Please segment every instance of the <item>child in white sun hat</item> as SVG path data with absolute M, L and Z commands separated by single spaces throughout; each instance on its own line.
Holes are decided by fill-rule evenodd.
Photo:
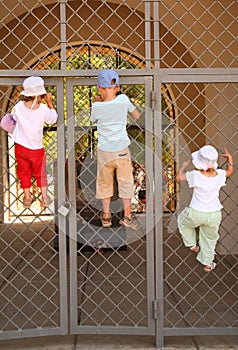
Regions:
M 190 188 L 193 188 L 192 198 L 189 206 L 184 209 L 178 216 L 178 228 L 183 240 L 185 246 L 190 248 L 193 252 L 197 253 L 197 260 L 204 265 L 204 270 L 208 272 L 214 269 L 216 265 L 214 261 L 215 249 L 219 236 L 218 232 L 221 220 L 221 212 L 222 206 L 219 197 L 219 192 L 221 187 L 226 185 L 226 178 L 232 175 L 234 168 L 233 160 L 231 155 L 225 147 L 225 153 L 220 155 L 226 157 L 228 161 L 226 170 L 218 169 L 218 153 L 214 147 L 207 145 L 192 154 L 192 162 L 196 170 L 184 172 L 190 161 L 184 162 L 178 172 L 176 179 L 179 181 L 187 181 Z M 199 228 L 199 244 L 197 244 L 196 228 Z
M 31 193 L 32 175 L 35 177 L 37 185 L 41 190 L 42 198 L 41 205 L 43 208 L 48 207 L 51 201 L 47 193 L 47 189 L 48 185 L 47 180 L 45 152 L 43 146 L 43 131 L 45 122 L 50 125 L 56 123 L 58 116 L 52 102 L 52 95 L 46 92 L 43 79 L 39 77 L 29 77 L 23 81 L 23 90 L 21 94 L 23 97 L 23 101 L 19 101 L 15 106 L 12 113 L 13 117 L 16 122 L 16 126 L 12 136 L 15 143 L 15 153 L 18 166 L 17 170 L 21 188 L 23 189 L 24 193 L 23 204 L 24 208 L 30 208 L 32 201 Z M 44 99 L 47 105 L 42 103 Z

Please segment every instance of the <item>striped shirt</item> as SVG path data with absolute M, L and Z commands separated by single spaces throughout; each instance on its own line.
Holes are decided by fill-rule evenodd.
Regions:
M 121 94 L 111 100 L 102 102 L 95 102 L 92 107 L 91 115 L 90 120 L 93 122 L 97 122 L 98 140 L 98 149 L 111 152 L 116 152 L 124 149 L 131 143 L 126 130 L 128 112 L 132 112 L 135 108 L 128 98 L 125 94 Z

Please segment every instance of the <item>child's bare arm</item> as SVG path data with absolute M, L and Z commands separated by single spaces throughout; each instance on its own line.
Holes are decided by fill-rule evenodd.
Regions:
M 228 177 L 232 175 L 234 171 L 234 167 L 235 167 L 233 162 L 233 158 L 231 154 L 230 154 L 226 148 L 225 149 L 225 153 L 221 154 L 221 156 L 226 157 L 228 162 L 227 164 L 226 175 Z
M 54 109 L 53 100 L 52 102 L 52 97 L 51 93 L 47 93 L 44 97 L 44 101 L 45 100 L 47 104 L 50 109 Z
M 136 108 L 132 111 L 134 112 L 130 112 L 130 115 L 135 119 L 139 119 L 140 117 L 140 113 L 138 109 Z
M 178 181 L 182 181 L 186 180 L 186 174 L 185 170 L 188 165 L 189 165 L 190 161 L 187 161 L 183 163 L 181 168 L 179 170 L 177 174 L 176 178 Z

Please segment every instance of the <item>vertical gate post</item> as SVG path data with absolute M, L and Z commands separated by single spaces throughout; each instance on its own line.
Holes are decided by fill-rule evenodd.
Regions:
M 161 104 L 160 92 L 161 90 L 161 81 L 159 76 L 154 76 L 154 89 L 157 93 L 156 103 L 154 110 L 154 135 L 155 141 L 154 164 L 155 188 L 155 216 L 156 220 L 155 225 L 155 286 L 156 290 L 155 292 L 158 305 L 158 314 L 156 320 L 156 347 L 161 349 L 164 345 L 163 324 L 163 310 L 164 306 L 163 299 L 164 301 L 163 294 L 163 228 L 162 193 L 162 127 Z

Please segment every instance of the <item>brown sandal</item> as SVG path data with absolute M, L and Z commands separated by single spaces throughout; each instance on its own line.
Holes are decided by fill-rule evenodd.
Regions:
M 32 202 L 32 198 L 28 199 L 27 200 L 24 196 L 23 201 L 23 207 L 27 209 L 29 209 L 31 206 Z
M 51 203 L 52 202 L 49 196 L 48 196 L 44 198 L 42 198 L 41 205 L 42 208 L 47 208 Z
M 132 216 L 131 218 L 130 218 L 126 216 L 124 216 L 119 222 L 119 224 L 132 229 L 135 230 L 138 228 L 137 221 L 136 223 L 136 218 Z
M 112 226 L 112 222 L 111 217 L 106 218 L 102 216 L 101 217 L 101 222 L 103 227 L 108 227 Z

